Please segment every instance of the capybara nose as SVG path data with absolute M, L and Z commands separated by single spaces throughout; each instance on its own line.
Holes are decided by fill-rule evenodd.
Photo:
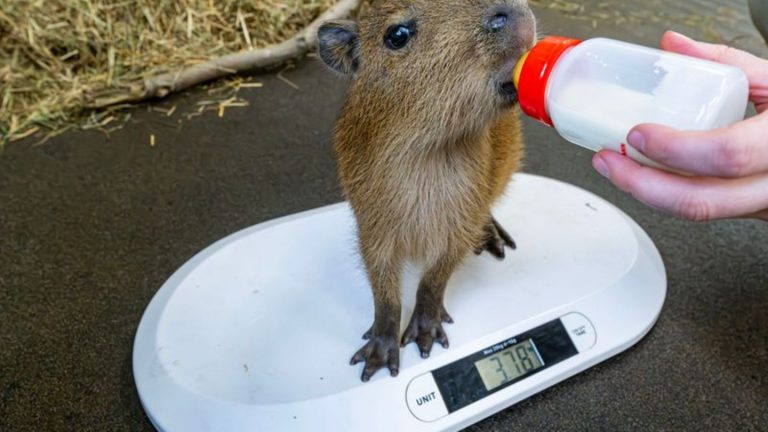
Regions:
M 530 48 L 534 42 L 535 38 L 536 24 L 531 9 L 524 3 L 519 6 L 514 6 L 507 4 L 498 4 L 490 7 L 484 15 L 483 24 L 486 30 L 491 34 L 497 36 L 497 42 L 503 46 L 505 51 L 510 50 L 515 52 L 524 51 Z
M 492 12 L 491 16 L 487 19 L 486 24 L 486 28 L 493 33 L 497 33 L 503 31 L 509 24 L 511 11 L 507 8 L 502 8 L 496 7 Z

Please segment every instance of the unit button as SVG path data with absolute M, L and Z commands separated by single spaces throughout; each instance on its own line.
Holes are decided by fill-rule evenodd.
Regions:
M 570 313 L 560 318 L 575 346 L 580 353 L 593 347 L 596 342 L 596 332 L 590 321 L 583 315 L 579 313 Z
M 409 384 L 406 391 L 406 398 L 408 406 L 412 414 L 420 420 L 427 422 L 431 422 L 447 415 L 448 411 L 433 377 L 432 373 L 427 373 L 413 379 Z

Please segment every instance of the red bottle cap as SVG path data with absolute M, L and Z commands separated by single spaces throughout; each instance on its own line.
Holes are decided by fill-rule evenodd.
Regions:
M 548 81 L 556 62 L 565 51 L 581 43 L 581 40 L 555 36 L 551 36 L 543 39 L 535 45 L 531 51 L 521 58 L 516 68 L 514 81 L 518 91 L 518 97 L 521 108 L 525 114 L 548 125 L 554 126 L 546 110 L 546 102 L 545 98 Z

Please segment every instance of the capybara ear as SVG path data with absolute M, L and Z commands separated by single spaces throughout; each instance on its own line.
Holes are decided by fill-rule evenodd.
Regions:
M 359 38 L 358 27 L 355 22 L 346 20 L 334 21 L 324 23 L 318 30 L 318 51 L 321 58 L 329 67 L 337 72 L 344 74 L 350 74 L 355 72 L 359 65 Z

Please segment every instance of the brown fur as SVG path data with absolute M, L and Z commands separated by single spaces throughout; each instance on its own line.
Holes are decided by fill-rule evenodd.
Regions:
M 357 218 L 360 248 L 373 291 L 376 311 L 368 342 L 352 360 L 366 362 L 362 379 L 367 380 L 378 368 L 387 366 L 395 376 L 400 360 L 390 341 L 400 332 L 400 274 L 405 261 L 420 262 L 426 270 L 417 293 L 416 310 L 402 342 L 416 341 L 425 356 L 435 340 L 447 347 L 447 338 L 440 323 L 451 319 L 442 306 L 444 289 L 452 273 L 468 254 L 484 243 L 492 226 L 491 206 L 502 194 L 512 174 L 519 168 L 523 148 L 516 108 L 499 92 L 498 85 L 510 77 L 512 67 L 521 53 L 533 43 L 535 24 L 525 1 L 459 1 L 401 0 L 375 3 L 357 25 L 347 22 L 334 25 L 359 31 L 357 40 L 339 45 L 320 37 L 325 61 L 355 71 L 345 105 L 335 127 L 335 147 L 341 184 Z M 394 52 L 383 45 L 383 36 L 390 25 L 415 19 L 419 29 L 406 48 Z M 502 36 L 484 31 L 481 25 L 499 7 L 510 13 L 519 29 L 507 29 Z M 339 52 L 356 57 L 338 58 Z

